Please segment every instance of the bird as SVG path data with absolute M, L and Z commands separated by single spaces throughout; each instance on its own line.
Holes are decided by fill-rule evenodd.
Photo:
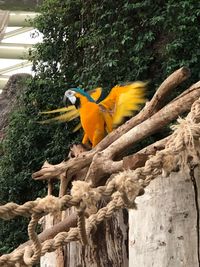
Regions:
M 55 117 L 48 119 L 40 121 L 39 120 L 39 124 L 47 124 L 55 122 L 68 122 L 80 117 L 79 110 L 75 108 L 77 107 L 74 105 L 71 105 L 48 111 L 43 111 L 38 113 L 41 114 L 50 114 L 61 113 L 61 114 Z M 101 96 L 102 92 L 102 88 L 100 87 L 98 87 L 96 88 L 87 92 L 95 101 L 98 101 Z M 72 131 L 74 133 L 78 131 L 78 130 L 82 128 L 80 121 Z M 65 96 L 63 99 L 63 102 L 66 102 Z
M 74 128 L 73 132 L 78 131 L 82 126 L 84 133 L 82 141 L 82 145 L 91 144 L 92 148 L 96 146 L 105 136 L 111 132 L 116 128 L 123 122 L 124 118 L 132 116 L 134 112 L 140 109 L 140 106 L 146 102 L 145 95 L 145 91 L 147 83 L 141 81 L 137 81 L 126 84 L 114 86 L 111 90 L 107 97 L 100 101 L 99 100 L 102 94 L 102 88 L 99 87 L 93 90 L 87 92 L 80 88 L 71 88 L 65 91 L 63 100 L 65 104 L 67 100 L 70 102 L 70 106 L 58 109 L 52 111 L 42 112 L 43 114 L 47 114 L 59 112 L 64 112 L 64 113 L 52 119 L 47 120 L 42 123 L 47 123 L 53 121 L 66 121 L 68 122 L 80 116 L 80 123 Z

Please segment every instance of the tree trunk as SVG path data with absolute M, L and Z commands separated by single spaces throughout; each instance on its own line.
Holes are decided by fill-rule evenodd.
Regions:
M 31 74 L 26 74 L 20 73 L 22 74 L 16 74 L 11 76 L 8 81 L 1 94 L 0 95 L 0 140 L 2 140 L 5 134 L 5 129 L 8 125 L 9 121 L 8 119 L 10 114 L 14 108 L 18 105 L 16 101 L 17 97 L 24 91 L 26 90 L 27 86 L 25 82 L 22 82 L 29 78 L 31 78 Z
M 98 227 L 96 232 L 90 236 L 89 245 L 83 246 L 78 242 L 72 242 L 67 245 L 65 253 L 65 267 L 109 267 L 128 267 L 128 215 L 126 210 L 120 210 L 119 212 L 115 213 L 111 219 L 103 222 Z
M 43 267 L 55 267 L 56 265 L 56 253 L 55 251 L 53 252 L 47 253 L 43 256 L 41 257 L 40 262 L 40 266 Z M 53 222 L 54 218 L 53 215 L 49 214 L 44 217 L 43 216 L 42 224 L 44 229 L 48 229 L 52 227 L 53 226 Z
M 65 247 L 59 249 L 64 251 L 64 267 L 69 267 L 128 267 L 128 214 L 126 210 L 121 210 L 115 213 L 111 219 L 103 222 L 98 226 L 97 231 L 90 236 L 88 241 L 88 245 L 84 246 L 79 242 L 75 241 L 70 243 Z M 62 259 L 60 262 L 59 260 L 57 251 L 51 253 L 47 253 L 41 258 L 40 265 L 42 267 L 48 267 L 63 266 Z M 44 216 L 44 222 L 43 226 L 45 230 L 53 225 L 53 221 L 52 216 Z M 74 208 L 70 209 L 74 212 Z M 70 212 L 68 210 L 68 215 Z
M 200 200 L 199 193 L 200 184 L 199 179 L 200 169 L 196 167 L 195 171 L 191 170 L 190 173 L 182 171 L 178 173 L 173 173 L 167 178 L 159 177 L 152 181 L 145 191 L 145 194 L 137 199 L 138 210 L 130 210 L 129 215 L 129 265 L 131 267 L 168 267 L 194 267 L 199 266 L 199 204 Z

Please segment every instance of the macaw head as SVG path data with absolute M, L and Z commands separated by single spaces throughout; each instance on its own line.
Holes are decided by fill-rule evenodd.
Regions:
M 67 90 L 64 95 L 63 101 L 66 106 L 67 99 L 70 103 L 70 104 L 75 105 L 78 110 L 79 106 L 80 108 L 81 102 L 86 101 L 95 102 L 93 98 L 87 93 L 83 90 L 79 88 L 72 88 L 68 90 Z
M 76 92 L 72 89 L 65 91 L 64 97 L 63 100 L 64 104 L 66 105 L 67 100 L 70 101 L 71 104 L 75 105 L 76 101 L 77 101 L 77 97 L 75 96 Z

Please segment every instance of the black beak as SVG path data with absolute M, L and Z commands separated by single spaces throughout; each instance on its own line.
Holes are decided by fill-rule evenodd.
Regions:
M 77 98 L 75 104 L 76 109 L 79 109 L 80 107 L 80 100 L 81 99 Z
M 66 101 L 67 99 L 66 95 L 64 95 L 63 100 L 63 104 L 66 105 Z

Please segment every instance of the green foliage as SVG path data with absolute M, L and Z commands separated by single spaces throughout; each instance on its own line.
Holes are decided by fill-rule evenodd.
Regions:
M 174 70 L 184 65 L 189 67 L 193 73 L 189 83 L 199 80 L 200 43 L 199 26 L 200 13 L 197 0 L 155 0 L 132 1 L 124 0 L 104 0 L 100 1 L 94 0 L 87 1 L 75 0 L 46 0 L 41 7 L 41 15 L 34 21 L 34 25 L 44 36 L 44 42 L 37 45 L 32 57 L 36 74 L 19 100 L 20 104 L 11 117 L 7 136 L 2 146 L 3 154 L 0 165 L 0 203 L 11 201 L 22 203 L 45 193 L 45 184 L 31 180 L 31 173 L 40 168 L 45 159 L 53 163 L 61 161 L 66 155 L 70 143 L 80 140 L 78 135 L 70 134 L 71 125 L 58 124 L 46 126 L 38 124 L 39 119 L 38 112 L 63 106 L 62 97 L 65 89 L 75 86 L 81 86 L 86 89 L 90 89 L 96 86 L 101 86 L 107 91 L 117 83 L 138 80 L 150 80 L 149 95 L 151 95 L 157 86 Z M 9 248 L 24 240 L 24 233 L 19 237 L 20 225 L 16 221 L 18 232 L 13 223 L 1 223 L 4 233 L 0 232 L 0 240 L 4 240 L 1 251 L 5 252 Z
M 0 190 L 0 203 L 4 204 L 11 201 L 21 204 L 27 201 L 36 199 L 37 197 L 46 195 L 46 183 L 35 181 L 31 178 L 32 173 L 40 168 L 45 160 L 47 160 L 51 163 L 57 163 L 61 161 L 66 157 L 68 148 L 73 136 L 68 130 L 67 132 L 65 125 L 53 125 L 49 127 L 38 124 L 39 117 L 38 114 L 39 110 L 38 106 L 45 108 L 43 101 L 38 101 L 44 97 L 45 97 L 46 91 L 45 86 L 47 85 L 36 78 L 29 83 L 27 88 L 18 100 L 19 105 L 16 107 L 11 116 L 9 126 L 6 137 L 2 145 L 2 152 L 0 164 L 0 181 L 1 185 Z M 16 220 L 4 222 L 0 220 L 0 226 L 1 230 L 0 235 L 0 240 L 4 240 L 0 245 L 0 253 L 8 252 L 12 248 L 16 247 L 20 243 L 24 242 L 27 238 L 27 224 L 28 220 L 24 220 L 21 218 Z
M 174 1 L 155 1 L 151 0 L 139 1 L 134 1 L 120 0 L 116 2 L 111 0 L 103 1 L 71 1 L 45 1 L 42 11 L 44 14 L 36 20 L 35 25 L 44 35 L 45 48 L 43 43 L 37 47 L 38 59 L 44 58 L 44 61 L 48 62 L 48 66 L 39 63 L 39 70 L 45 71 L 48 77 L 60 77 L 61 81 L 66 83 L 66 87 L 74 85 L 81 85 L 87 88 L 91 88 L 98 85 L 101 85 L 108 90 L 112 86 L 117 83 L 139 79 L 152 81 L 151 88 L 155 87 L 168 75 L 176 69 L 184 65 L 190 67 L 193 75 L 192 80 L 199 80 L 199 75 L 198 64 L 200 56 L 198 27 L 199 13 L 198 4 L 196 0 Z

